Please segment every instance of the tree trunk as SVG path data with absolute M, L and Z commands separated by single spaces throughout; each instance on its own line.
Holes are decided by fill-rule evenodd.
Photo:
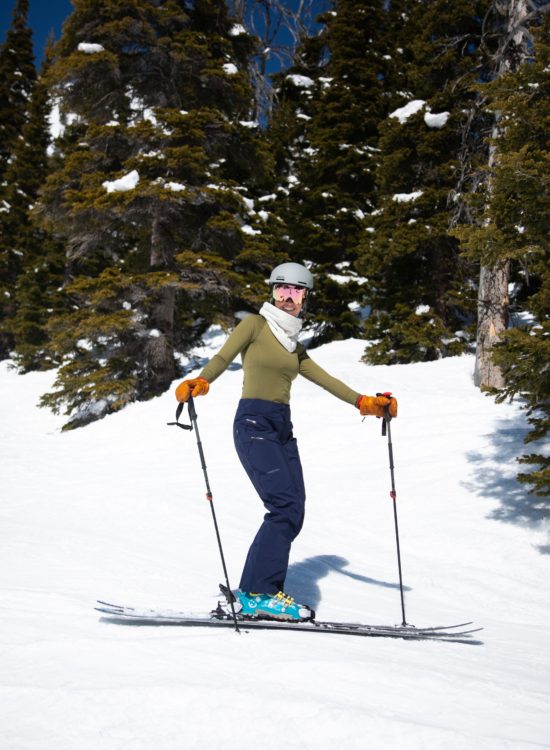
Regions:
M 481 264 L 478 295 L 478 313 L 474 383 L 481 388 L 501 388 L 505 385 L 503 375 L 499 367 L 492 362 L 492 348 L 499 340 L 508 323 L 508 287 L 510 275 L 510 261 L 502 261 L 491 266 Z M 518 68 L 525 59 L 527 53 L 528 35 L 524 24 L 529 14 L 529 0 L 495 0 L 493 10 L 502 17 L 502 35 L 499 47 L 496 76 L 499 77 Z M 498 160 L 498 144 L 491 147 L 488 161 L 489 173 Z M 495 124 L 492 136 L 493 145 L 499 134 L 499 113 L 495 113 Z M 489 203 L 491 199 L 491 184 L 489 180 L 488 191 Z
M 506 330 L 508 323 L 508 287 L 511 264 L 507 261 L 499 266 L 490 267 L 482 266 L 480 270 L 480 275 L 478 295 L 478 319 L 476 357 L 474 376 L 475 385 L 484 388 L 504 388 L 504 378 L 499 367 L 493 363 L 491 352 L 492 348 L 500 339 L 502 333 Z
M 146 345 L 146 355 L 151 374 L 150 388 L 153 393 L 159 394 L 165 391 L 176 376 L 176 370 L 174 356 L 174 321 L 176 292 L 175 288 L 168 286 L 159 291 L 157 301 L 152 311 L 150 320 L 153 327 L 158 332 L 156 336 L 149 338 Z
M 146 355 L 151 374 L 151 381 L 149 385 L 153 393 L 160 394 L 165 390 L 176 376 L 174 356 L 174 324 L 176 300 L 176 291 L 175 287 L 168 285 L 159 289 L 155 294 L 156 299 L 150 314 L 150 326 L 159 333 L 147 340 L 146 349 Z M 167 248 L 163 233 L 161 210 L 157 207 L 152 220 L 151 237 L 150 266 L 152 271 L 168 268 L 172 250 Z

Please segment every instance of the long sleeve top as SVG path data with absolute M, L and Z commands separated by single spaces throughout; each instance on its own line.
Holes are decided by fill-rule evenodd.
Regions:
M 204 367 L 199 375 L 211 383 L 224 372 L 237 355 L 241 354 L 244 374 L 242 398 L 252 398 L 287 404 L 289 403 L 292 382 L 298 374 L 318 385 L 345 402 L 355 405 L 360 394 L 328 373 L 310 358 L 304 346 L 299 344 L 294 352 L 290 352 L 276 339 L 264 318 L 258 314 L 250 315 L 238 324 L 221 349 Z

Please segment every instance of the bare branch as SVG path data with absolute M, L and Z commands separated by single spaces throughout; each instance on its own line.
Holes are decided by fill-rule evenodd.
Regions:
M 256 120 L 270 113 L 273 100 L 273 93 L 269 74 L 292 66 L 296 61 L 297 52 L 303 39 L 310 34 L 316 15 L 330 5 L 330 0 L 299 0 L 291 9 L 287 0 L 231 0 L 230 7 L 235 18 L 245 25 L 254 36 L 259 40 L 258 51 L 254 57 L 251 70 L 251 77 L 256 93 Z

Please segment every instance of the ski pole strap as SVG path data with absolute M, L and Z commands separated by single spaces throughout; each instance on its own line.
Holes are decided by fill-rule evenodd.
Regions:
M 187 403 L 188 403 L 188 411 L 190 419 L 192 424 L 197 419 L 197 415 L 196 410 L 194 404 L 194 400 L 192 396 L 190 396 Z
M 180 402 L 176 410 L 176 421 L 167 423 L 168 426 L 177 426 L 183 429 L 188 430 L 193 430 L 192 424 L 188 425 L 180 422 L 179 419 L 182 413 L 184 407 L 184 403 Z M 188 410 L 191 412 L 191 405 Z M 190 416 L 191 418 L 191 413 Z

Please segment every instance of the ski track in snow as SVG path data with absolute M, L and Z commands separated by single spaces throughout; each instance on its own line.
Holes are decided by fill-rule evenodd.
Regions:
M 419 625 L 450 624 L 470 619 L 483 628 L 481 646 L 279 632 L 247 632 L 114 625 L 93 611 L 96 598 L 141 607 L 153 606 L 202 611 L 215 607 L 222 572 L 194 434 L 167 427 L 176 407 L 172 391 L 77 431 L 60 433 L 63 418 L 36 407 L 39 396 L 52 385 L 54 373 L 15 374 L 4 362 L 0 365 L 2 500 L 0 507 L 0 749 L 5 750 L 131 750 L 259 747 L 303 749 L 514 750 L 550 747 L 548 615 L 548 525 L 533 499 L 514 480 L 526 425 L 517 403 L 497 405 L 473 386 L 471 356 L 409 366 L 367 367 L 359 362 L 365 342 L 350 339 L 311 351 L 313 359 L 362 393 L 390 389 L 399 397 L 400 415 L 392 426 L 407 621 Z M 293 386 L 292 415 L 302 457 L 308 495 L 305 526 L 294 546 L 286 589 L 316 608 L 318 619 L 397 624 L 401 619 L 387 446 L 377 419 L 361 420 L 357 411 L 301 378 Z M 245 554 L 264 512 L 232 448 L 232 418 L 240 392 L 242 371 L 235 366 L 214 383 L 208 396 L 197 401 L 198 421 L 232 586 L 237 585 Z M 197 355 L 211 357 L 225 338 L 218 333 Z

